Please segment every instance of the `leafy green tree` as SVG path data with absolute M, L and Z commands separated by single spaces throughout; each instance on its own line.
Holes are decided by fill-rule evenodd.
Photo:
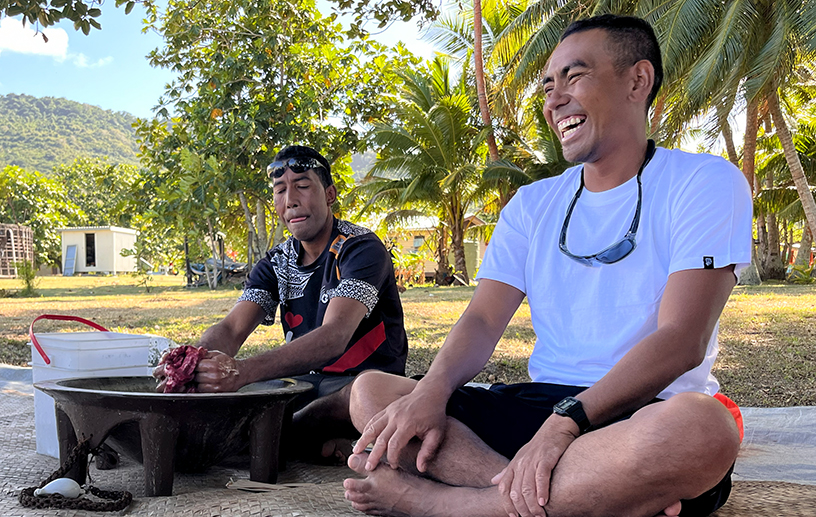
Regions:
M 39 282 L 36 276 L 37 271 L 33 263 L 27 259 L 14 264 L 19 278 L 24 288 L 20 291 L 20 295 L 24 297 L 31 297 L 37 295 L 36 287 Z
M 421 17 L 422 22 L 435 19 L 439 14 L 438 3 L 432 0 L 332 0 L 336 5 L 335 9 L 339 12 L 347 14 L 353 14 L 354 18 L 349 33 L 353 37 L 361 36 L 367 34 L 365 26 L 372 20 L 376 22 L 378 29 L 382 29 L 394 21 L 399 20 L 406 22 L 416 17 Z
M 101 17 L 103 0 L 49 0 L 16 0 L 0 0 L 0 17 L 22 15 L 24 22 L 44 28 L 66 19 L 74 22 L 74 28 L 88 35 L 91 28 L 101 29 L 101 25 L 96 18 Z M 436 3 L 431 0 L 334 0 L 339 12 L 354 14 L 354 20 L 350 32 L 356 36 L 367 34 L 365 24 L 372 19 L 378 23 L 378 28 L 382 29 L 390 22 L 397 19 L 407 21 L 416 16 L 421 16 L 426 19 L 434 19 L 439 13 Z M 155 19 L 157 12 L 157 4 L 152 0 L 115 0 L 115 7 L 125 6 L 125 13 L 129 14 L 137 3 L 144 6 L 150 19 Z M 43 38 L 47 43 L 47 39 L 43 33 Z
M 485 138 L 487 131 L 477 125 L 475 117 L 477 111 L 465 81 L 460 78 L 459 83 L 452 83 L 448 61 L 438 57 L 430 64 L 430 70 L 424 73 L 407 72 L 403 74 L 404 84 L 400 101 L 395 108 L 396 122 L 375 124 L 370 138 L 381 150 L 360 191 L 369 197 L 368 206 L 374 206 L 382 197 L 395 203 L 394 208 L 409 209 L 434 207 L 442 227 L 439 236 L 444 243 L 446 233 L 450 235 L 455 269 L 467 282 L 469 278 L 464 253 L 464 238 L 467 227 L 465 219 L 468 210 L 480 205 L 481 168 L 486 158 Z M 446 246 L 439 245 L 437 252 L 440 261 L 444 260 Z M 437 276 L 447 272 L 438 270 Z
M 97 19 L 102 13 L 100 8 L 103 2 L 99 0 L 41 0 L 0 0 L 0 16 L 22 16 L 23 21 L 42 28 L 49 27 L 65 19 L 72 21 L 76 30 L 80 30 L 87 36 L 92 28 L 101 29 L 101 25 Z M 125 5 L 125 12 L 129 14 L 137 3 L 143 4 L 150 12 L 155 10 L 155 4 L 150 0 L 115 0 L 116 7 Z M 46 35 L 42 34 L 44 41 L 48 41 Z
M 176 114 L 168 120 L 140 121 L 138 131 L 146 168 L 167 170 L 169 175 L 183 177 L 182 150 L 204 163 L 217 158 L 220 170 L 218 189 L 211 185 L 210 194 L 222 210 L 239 204 L 247 231 L 248 262 L 254 262 L 262 256 L 276 235 L 282 237 L 282 228 L 275 228 L 265 168 L 279 149 L 288 144 L 303 143 L 323 151 L 341 174 L 346 168 L 342 159 L 358 146 L 358 124 L 384 116 L 386 105 L 377 101 L 379 93 L 395 89 L 394 70 L 416 61 L 403 47 L 390 51 L 376 42 L 343 40 L 341 27 L 332 16 L 323 17 L 309 0 L 257 3 L 244 0 L 231 3 L 172 0 L 165 14 L 150 25 L 165 37 L 166 46 L 150 54 L 151 64 L 176 70 L 179 78 L 169 85 L 161 101 L 160 117 L 170 117 L 171 110 Z
M 29 226 L 34 234 L 35 264 L 61 265 L 61 240 L 57 229 L 74 224 L 84 216 L 82 210 L 67 197 L 61 184 L 44 176 L 38 172 L 27 171 L 15 166 L 6 166 L 0 174 L 0 222 Z
M 67 197 L 84 211 L 84 216 L 78 223 L 79 225 L 96 226 L 112 226 L 130 227 L 136 212 L 127 209 L 131 190 L 138 177 L 138 167 L 127 164 L 110 164 L 106 158 L 86 158 L 76 158 L 73 163 L 55 166 L 52 176 L 64 186 Z

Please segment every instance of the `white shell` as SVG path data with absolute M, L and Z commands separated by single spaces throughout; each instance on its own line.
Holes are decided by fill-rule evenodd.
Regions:
M 60 494 L 67 498 L 76 498 L 84 494 L 84 492 L 80 486 L 75 480 L 68 478 L 57 478 L 43 487 L 34 491 L 34 496 L 42 496 L 56 494 Z

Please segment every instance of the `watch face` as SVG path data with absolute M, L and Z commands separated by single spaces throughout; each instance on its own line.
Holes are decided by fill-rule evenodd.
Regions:
M 571 407 L 575 405 L 576 399 L 566 398 L 557 403 L 552 409 L 556 412 L 567 412 Z

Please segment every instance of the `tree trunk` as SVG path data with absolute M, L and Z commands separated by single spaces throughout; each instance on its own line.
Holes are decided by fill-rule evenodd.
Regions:
M 650 123 L 650 128 L 649 132 L 652 139 L 656 139 L 660 129 L 660 123 L 665 106 L 665 95 L 661 95 L 657 97 L 654 105 L 652 117 Z
M 757 135 L 759 127 L 758 111 L 759 103 L 759 99 L 754 99 L 748 102 L 746 113 L 746 128 L 743 149 L 743 165 L 742 170 L 747 180 L 752 191 L 752 196 L 756 196 L 755 182 L 754 178 L 755 172 L 755 158 L 757 142 Z
M 257 247 L 257 233 L 252 220 L 252 215 L 248 207 L 248 202 L 244 193 L 239 191 L 238 195 L 243 210 L 248 231 L 247 263 L 250 268 L 255 264 L 256 258 L 260 258 L 260 253 Z
M 761 213 L 757 215 L 756 225 L 757 229 L 757 256 L 760 273 L 763 278 L 767 278 L 765 268 L 767 264 L 766 258 L 768 254 L 768 236 L 765 215 Z
M 469 285 L 469 279 L 465 255 L 464 244 L 464 218 L 462 214 L 456 214 L 451 222 L 451 240 L 454 259 L 454 266 L 455 274 L 459 275 L 464 281 L 464 285 Z
M 219 278 L 218 277 L 218 255 L 216 247 L 216 242 L 217 236 L 213 228 L 210 218 L 208 216 L 206 220 L 208 228 L 212 255 L 214 263 L 213 270 L 214 270 L 212 282 L 209 287 L 214 290 L 217 287 Z M 225 274 L 224 265 L 222 261 L 221 268 L 221 274 L 222 282 L 225 278 Z M 206 269 L 206 260 L 205 262 L 205 271 Z
M 284 231 L 285 225 L 281 219 L 278 219 L 274 231 L 274 235 L 272 241 L 272 246 L 277 245 L 284 242 L 285 238 Z
M 475 76 L 478 101 L 482 120 L 486 127 L 491 128 L 487 138 L 488 149 L 491 162 L 497 161 L 499 157 L 496 141 L 492 128 L 492 122 L 487 99 L 482 47 L 482 19 L 481 0 L 474 0 L 474 54 Z
M 733 134 L 729 123 L 726 118 L 720 121 L 722 135 L 725 141 L 726 149 L 729 161 L 731 161 L 736 167 L 740 167 L 738 154 L 737 154 L 733 139 Z
M 755 159 L 757 143 L 757 136 L 759 128 L 759 120 L 758 116 L 759 106 L 759 97 L 749 100 L 746 111 L 746 127 L 743 145 L 743 150 L 742 171 L 747 180 L 752 193 L 752 199 L 756 197 L 760 189 L 755 177 Z M 758 246 L 753 246 L 752 259 L 752 265 L 760 276 L 763 276 L 762 266 L 764 262 L 759 258 L 764 256 L 764 249 L 767 243 L 764 230 L 765 226 L 764 218 L 758 214 L 756 223 L 757 227 L 757 234 Z
M 259 240 L 259 258 L 263 256 L 269 248 L 270 242 L 272 239 L 272 232 L 268 232 L 267 229 L 266 215 L 265 206 L 259 197 L 256 201 L 256 213 L 257 229 Z
M 798 251 L 797 251 L 794 263 L 795 266 L 808 267 L 810 263 L 810 252 L 813 240 L 812 235 L 808 227 L 805 226 L 800 243 Z
M 801 162 L 795 148 L 792 136 L 780 108 L 777 91 L 775 89 L 769 96 L 768 101 L 774 125 L 783 148 L 785 156 L 787 162 L 804 210 L 808 225 L 812 233 L 816 232 L 816 202 L 807 182 Z
M 742 270 L 739 276 L 738 283 L 740 285 L 761 285 L 761 279 L 757 265 L 758 262 L 756 256 L 756 246 L 752 245 L 751 250 L 751 264 Z
M 765 221 L 767 229 L 767 242 L 766 253 L 764 257 L 764 270 L 766 279 L 772 279 L 783 280 L 785 277 L 785 268 L 780 255 L 780 245 L 779 226 L 776 218 L 776 214 L 772 212 L 765 213 Z M 769 189 L 773 189 L 774 177 L 772 170 L 767 169 L 765 180 L 765 187 Z
M 444 223 L 440 222 L 437 231 L 437 236 L 436 257 L 437 267 L 434 280 L 436 285 L 447 285 L 447 281 L 450 269 L 448 259 L 447 232 Z

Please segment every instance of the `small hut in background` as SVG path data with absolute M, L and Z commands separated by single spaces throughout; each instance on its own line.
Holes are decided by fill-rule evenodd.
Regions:
M 120 255 L 122 250 L 134 247 L 138 234 L 136 230 L 111 226 L 100 226 L 96 227 L 79 227 L 61 228 L 62 256 L 62 270 L 64 276 L 71 276 L 75 273 L 101 273 L 116 274 L 120 272 L 132 272 L 137 270 L 136 258 L 132 256 L 124 257 Z
M 18 277 L 17 264 L 28 260 L 33 266 L 34 262 L 33 232 L 30 227 L 25 226 L 9 224 L 0 224 L 0 278 L 13 278 Z
M 432 242 L 432 247 L 438 238 L 438 219 L 434 217 L 417 216 L 413 218 L 411 223 L 405 225 L 401 228 L 388 233 L 389 240 L 395 244 L 402 253 L 414 253 L 426 250 L 427 256 L 422 265 L 423 274 L 426 281 L 433 280 L 437 265 L 427 244 Z M 476 239 L 466 238 L 464 242 L 465 259 L 467 268 L 471 276 L 475 276 L 474 273 L 480 266 L 486 252 L 487 242 L 480 238 Z M 469 215 L 465 217 L 466 227 L 482 226 L 486 223 L 475 215 Z M 452 266 L 454 260 L 453 252 L 451 248 L 448 259 Z

